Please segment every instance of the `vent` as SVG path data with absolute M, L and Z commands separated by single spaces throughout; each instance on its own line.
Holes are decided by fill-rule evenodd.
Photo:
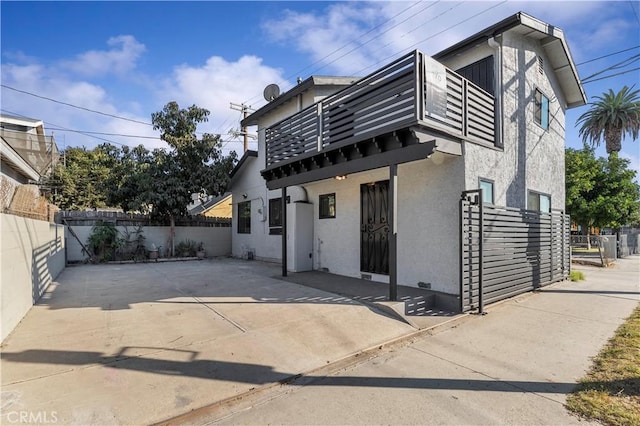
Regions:
M 541 56 L 537 56 L 538 68 L 539 73 L 542 74 L 544 73 L 544 62 L 542 57 Z

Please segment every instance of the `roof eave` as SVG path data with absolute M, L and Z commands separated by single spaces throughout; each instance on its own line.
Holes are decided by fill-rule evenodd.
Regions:
M 433 58 L 437 60 L 475 47 L 480 43 L 485 43 L 489 38 L 495 37 L 520 25 L 549 36 L 555 40 L 559 40 L 563 50 L 562 53 L 564 60 L 563 66 L 571 68 L 571 77 L 560 77 L 556 71 L 559 67 L 554 70 L 559 81 L 566 100 L 567 108 L 571 108 L 585 105 L 587 101 L 586 95 L 583 88 L 574 62 L 562 30 L 546 23 L 522 12 L 519 12 L 473 35 L 434 55 Z M 555 47 L 550 44 L 548 44 L 550 50 Z
M 257 151 L 251 150 L 247 150 L 230 173 L 229 178 L 230 176 L 230 185 L 231 187 L 237 175 L 241 174 L 240 172 L 244 165 L 248 160 L 250 158 L 257 158 L 258 154 Z

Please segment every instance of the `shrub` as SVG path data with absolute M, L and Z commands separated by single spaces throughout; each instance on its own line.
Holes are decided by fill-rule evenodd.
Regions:
M 572 270 L 570 273 L 570 278 L 572 282 L 580 281 L 585 279 L 585 276 L 583 272 L 575 270 Z
M 197 243 L 192 240 L 188 239 L 178 243 L 175 248 L 175 253 L 176 257 L 195 257 L 198 247 Z
M 92 232 L 87 241 L 88 249 L 91 250 L 97 261 L 102 262 L 107 262 L 115 258 L 115 250 L 120 246 L 120 241 L 117 229 L 113 223 L 108 223 L 100 222 L 92 227 Z

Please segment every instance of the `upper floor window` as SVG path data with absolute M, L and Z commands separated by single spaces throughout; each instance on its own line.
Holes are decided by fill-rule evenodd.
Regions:
M 243 234 L 251 234 L 251 201 L 247 201 L 238 203 L 237 207 L 238 211 L 237 218 L 237 232 Z
M 533 191 L 528 191 L 527 207 L 528 209 L 546 213 L 551 213 L 551 202 L 550 195 L 537 192 Z
M 319 219 L 332 218 L 336 218 L 336 200 L 335 193 L 331 193 L 329 194 L 324 194 L 319 196 Z
M 475 84 L 492 95 L 494 95 L 495 86 L 494 83 L 494 60 L 493 56 L 490 56 L 457 70 L 456 72 Z
M 494 204 L 494 182 L 490 180 L 481 178 L 479 181 L 479 185 L 482 190 L 483 194 L 483 204 Z
M 274 235 L 282 235 L 282 198 L 275 198 L 269 200 L 269 234 Z
M 549 128 L 549 98 L 544 95 L 539 89 L 535 89 L 535 104 L 534 115 L 536 123 L 540 125 L 545 130 Z

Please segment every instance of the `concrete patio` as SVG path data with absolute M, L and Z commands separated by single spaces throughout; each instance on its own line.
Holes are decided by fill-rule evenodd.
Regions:
M 369 303 L 364 304 L 352 298 L 278 279 L 280 265 L 223 258 L 188 262 L 82 266 L 67 268 L 2 345 L 2 422 L 12 413 L 55 417 L 57 424 L 147 424 L 161 421 L 252 390 L 263 385 L 280 382 L 415 332 L 416 328 L 389 315 Z M 427 327 L 451 321 L 451 315 L 429 315 Z

